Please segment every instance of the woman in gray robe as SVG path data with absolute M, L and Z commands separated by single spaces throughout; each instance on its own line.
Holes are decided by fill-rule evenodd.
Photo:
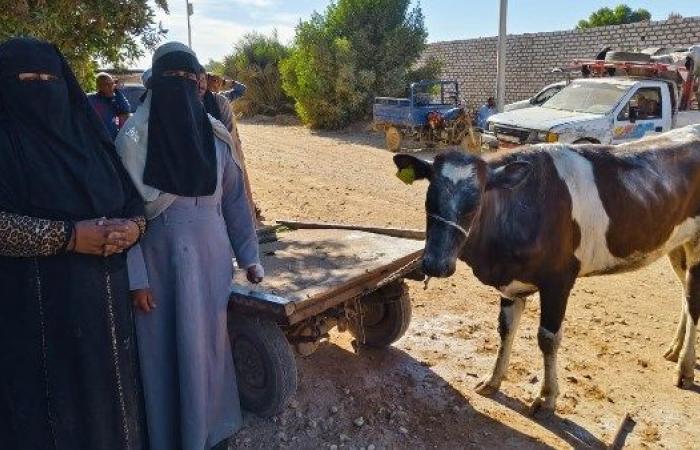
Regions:
M 139 311 L 136 316 L 137 336 L 145 398 L 148 434 L 151 450 L 206 450 L 225 441 L 241 427 L 241 413 L 227 327 L 227 306 L 235 256 L 239 267 L 246 268 L 250 282 L 260 282 L 263 276 L 254 224 L 246 196 L 240 164 L 232 158 L 230 136 L 223 126 L 206 114 L 196 92 L 197 59 L 190 49 L 179 43 L 170 43 L 158 48 L 153 59 L 153 74 L 145 101 L 121 131 L 117 139 L 118 153 L 146 203 L 148 229 L 141 242 L 129 255 L 129 274 L 134 301 Z

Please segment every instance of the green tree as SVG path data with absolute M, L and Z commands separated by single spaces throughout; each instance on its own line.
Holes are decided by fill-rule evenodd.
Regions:
M 580 20 L 576 28 L 581 29 L 585 29 L 604 26 L 624 24 L 646 21 L 651 20 L 651 15 L 648 10 L 641 8 L 633 11 L 627 4 L 619 4 L 613 10 L 607 7 L 601 8 L 590 15 L 588 20 Z
M 421 6 L 410 8 L 410 0 L 338 0 L 330 4 L 323 14 L 314 13 L 310 20 L 301 23 L 297 28 L 292 54 L 282 65 L 283 87 L 295 99 L 295 109 L 303 122 L 317 128 L 339 128 L 353 121 L 366 118 L 370 112 L 373 98 L 378 95 L 397 95 L 403 92 L 410 72 L 425 46 L 427 36 Z
M 15 36 L 32 36 L 52 42 L 63 52 L 85 89 L 94 86 L 93 74 L 98 60 L 117 66 L 141 56 L 144 48 L 153 48 L 163 36 L 154 23 L 155 7 L 168 12 L 167 0 L 99 0 L 85 1 L 63 0 L 38 1 L 28 0 L 14 0 L 5 5 L 0 24 L 0 41 Z
M 282 88 L 282 81 L 280 73 L 280 62 L 289 56 L 290 52 L 289 48 L 281 43 L 276 31 L 268 35 L 261 34 L 255 32 L 247 34 L 235 44 L 233 53 L 225 57 L 218 69 L 222 75 L 229 77 L 241 82 L 247 86 L 246 94 L 233 105 L 235 112 L 250 116 L 259 114 L 270 115 L 293 112 L 292 102 Z M 217 70 L 216 64 L 211 64 L 215 71 Z

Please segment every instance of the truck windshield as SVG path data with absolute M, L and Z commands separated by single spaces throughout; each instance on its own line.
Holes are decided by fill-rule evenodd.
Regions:
M 629 86 L 625 84 L 603 83 L 577 82 L 573 82 L 563 89 L 542 105 L 542 107 L 552 109 L 575 112 L 598 114 L 606 114 L 611 111 L 629 89 Z

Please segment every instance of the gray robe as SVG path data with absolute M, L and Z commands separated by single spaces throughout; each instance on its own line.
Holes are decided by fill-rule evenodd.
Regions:
M 216 191 L 212 196 L 195 198 L 178 197 L 161 213 L 148 223 L 148 229 L 139 246 L 133 248 L 129 255 L 129 270 L 131 289 L 151 287 L 156 307 L 151 313 L 136 312 L 136 327 L 146 407 L 147 425 L 151 450 L 207 450 L 236 432 L 241 425 L 241 414 L 234 369 L 227 329 L 227 305 L 233 270 L 232 258 L 235 254 L 239 267 L 246 268 L 259 263 L 258 244 L 251 212 L 246 197 L 241 169 L 233 159 L 228 145 L 216 137 L 219 179 Z

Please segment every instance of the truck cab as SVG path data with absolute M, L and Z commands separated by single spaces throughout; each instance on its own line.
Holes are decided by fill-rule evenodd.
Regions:
M 500 147 L 507 147 L 544 142 L 615 144 L 674 129 L 678 98 L 675 83 L 661 79 L 644 79 L 629 77 L 605 77 L 575 80 L 541 106 L 497 114 L 489 119 L 485 140 Z

